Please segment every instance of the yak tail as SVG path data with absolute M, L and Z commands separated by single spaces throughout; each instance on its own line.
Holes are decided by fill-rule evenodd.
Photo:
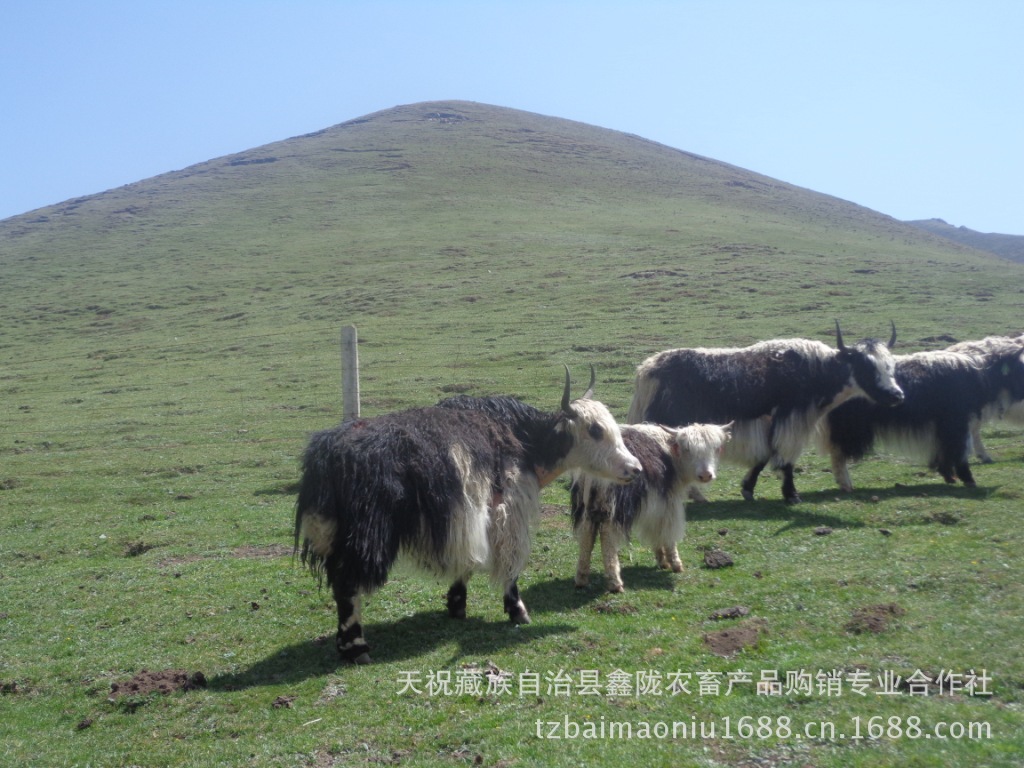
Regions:
M 301 562 L 322 580 L 325 568 L 326 560 L 333 548 L 333 532 L 329 515 L 322 514 L 321 510 L 330 510 L 334 508 L 333 490 L 330 476 L 330 467 L 325 465 L 324 460 L 330 454 L 316 450 L 318 443 L 322 445 L 327 441 L 321 440 L 321 435 L 315 435 L 303 459 L 302 473 L 296 502 L 294 530 L 293 553 L 301 556 Z
M 422 532 L 417 502 L 409 496 L 417 489 L 406 489 L 395 465 L 368 467 L 347 433 L 353 423 L 347 422 L 336 428 L 313 435 L 304 455 L 296 508 L 294 542 L 303 564 L 321 579 L 325 577 L 333 584 L 341 584 L 367 594 L 383 585 L 403 543 L 415 540 Z M 430 542 L 436 550 L 442 541 L 440 533 L 431 530 Z M 443 489 L 433 495 L 448 499 L 452 494 Z M 427 518 L 445 522 L 444 515 L 436 514 Z

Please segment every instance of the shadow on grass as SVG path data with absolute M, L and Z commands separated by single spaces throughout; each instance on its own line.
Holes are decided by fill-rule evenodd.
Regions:
M 562 613 L 588 607 L 598 607 L 614 596 L 607 592 L 603 572 L 592 570 L 589 585 L 583 588 L 576 588 L 573 578 L 548 579 L 529 586 L 521 592 L 522 599 L 533 616 L 548 613 Z M 672 573 L 656 567 L 653 555 L 649 551 L 640 550 L 650 555 L 650 565 L 642 563 L 622 567 L 621 574 L 627 591 L 673 591 L 675 584 Z
M 229 692 L 261 686 L 294 683 L 311 678 L 326 676 L 335 671 L 341 664 L 333 647 L 333 643 L 322 643 L 306 641 L 280 649 L 248 668 L 237 672 L 212 676 L 207 678 L 207 690 L 218 692 Z
M 837 487 L 823 490 L 807 490 L 800 494 L 801 504 L 787 504 L 780 499 L 760 497 L 751 502 L 734 499 L 721 499 L 699 504 L 691 502 L 686 505 L 686 518 L 693 520 L 742 519 L 750 520 L 790 519 L 794 527 L 828 525 L 850 526 L 849 520 L 828 514 L 820 508 L 838 502 L 876 502 L 888 499 L 961 499 L 965 501 L 982 501 L 997 493 L 1001 485 L 968 487 L 960 483 L 949 484 L 937 478 L 935 481 L 910 484 L 900 482 L 882 487 L 864 485 L 856 486 L 850 495 Z
M 850 521 L 848 517 L 830 514 L 819 507 L 814 506 L 818 501 L 817 496 L 821 496 L 821 501 L 833 501 L 836 494 L 820 493 L 801 494 L 803 503 L 795 505 L 789 505 L 780 500 L 730 501 L 714 501 L 707 503 L 687 505 L 686 511 L 687 519 L 691 521 L 705 521 L 748 520 L 783 523 L 784 525 L 776 531 L 776 535 L 798 528 L 815 528 L 825 526 L 837 529 L 863 527 L 863 523 Z
M 377 662 L 397 662 L 420 657 L 438 647 L 455 643 L 458 649 L 446 663 L 451 667 L 464 658 L 478 659 L 483 656 L 543 637 L 574 632 L 577 627 L 566 624 L 534 624 L 518 628 L 507 621 L 495 621 L 471 617 L 464 620 L 452 620 L 442 612 L 427 611 L 393 621 L 364 624 L 365 636 L 371 647 L 371 655 Z M 307 679 L 326 676 L 353 666 L 340 660 L 336 652 L 333 633 L 313 641 L 304 641 L 280 648 L 248 668 L 233 673 L 213 676 L 208 679 L 208 690 L 226 692 L 262 686 L 297 683 Z
M 891 499 L 957 499 L 967 501 L 983 500 L 998 492 L 1000 486 L 987 486 L 967 487 L 959 483 L 951 485 L 941 481 L 928 481 L 918 484 L 898 483 L 894 485 L 877 487 L 857 486 L 852 493 L 846 493 L 838 489 L 827 491 L 821 491 L 801 494 L 805 502 L 826 504 L 837 501 L 850 501 L 864 503 L 876 503 Z

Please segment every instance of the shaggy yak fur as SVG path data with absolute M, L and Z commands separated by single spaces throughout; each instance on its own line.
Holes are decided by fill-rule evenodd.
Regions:
M 730 437 L 730 426 L 696 425 L 680 428 L 643 424 L 621 427 L 624 444 L 640 461 L 643 469 L 640 477 L 628 486 L 617 485 L 596 477 L 574 473 L 571 488 L 571 508 L 573 527 L 580 547 L 575 584 L 580 589 L 589 583 L 591 556 L 596 540 L 600 539 L 608 592 L 624 592 L 618 551 L 634 532 L 641 541 L 652 548 L 658 567 L 680 572 L 683 566 L 676 546 L 685 534 L 685 503 L 687 494 L 697 485 L 707 485 L 715 479 L 719 457 Z
M 640 473 L 640 462 L 625 449 L 619 428 L 605 406 L 586 395 L 570 403 L 568 373 L 561 411 L 547 414 L 511 398 L 464 398 L 438 406 L 414 409 L 367 419 L 356 419 L 313 435 L 305 452 L 296 508 L 295 543 L 305 564 L 331 585 L 338 612 L 337 649 L 343 658 L 362 664 L 371 661 L 361 626 L 361 596 L 382 587 L 400 554 L 422 569 L 449 581 L 448 612 L 455 618 L 466 616 L 466 583 L 473 572 L 486 571 L 504 590 L 504 608 L 513 623 L 530 622 L 516 584 L 530 552 L 530 523 L 539 513 L 539 489 L 566 470 L 579 469 L 618 482 L 628 482 Z
M 893 378 L 894 362 L 889 349 L 896 342 L 895 326 L 888 344 L 870 338 L 847 347 L 836 322 L 837 346 L 835 350 L 818 341 L 799 339 L 765 341 L 745 348 L 666 350 L 647 359 L 637 369 L 636 386 L 628 417 L 630 423 L 651 422 L 674 426 L 702 423 L 722 424 L 733 421 L 732 438 L 722 459 L 750 468 L 742 483 L 743 498 L 752 499 L 759 474 L 769 464 L 783 475 L 782 494 L 787 503 L 800 502 L 793 478 L 793 468 L 821 417 L 841 403 L 852 398 L 867 398 L 886 407 L 902 402 L 904 394 Z
M 980 418 L 972 420 L 971 427 L 972 444 L 975 455 L 982 463 L 992 463 L 993 459 L 982 442 L 981 427 L 985 424 L 999 419 L 1013 424 L 1024 425 L 1024 400 L 1015 397 L 1007 387 L 1002 392 L 997 401 L 985 406 L 982 411 Z M 965 354 L 976 358 L 983 364 L 990 359 L 1001 356 L 1005 350 L 1012 349 L 1024 350 L 1024 332 L 1016 336 L 990 336 L 980 340 L 961 342 L 948 347 L 947 351 Z
M 920 459 L 939 472 L 948 484 L 958 479 L 968 486 L 976 485 L 969 464 L 971 426 L 979 421 L 986 412 L 1001 403 L 1024 400 L 1024 350 L 1019 346 L 1007 346 L 982 358 L 946 351 L 923 352 L 896 357 L 895 377 L 907 397 L 902 404 L 893 408 L 883 408 L 863 400 L 849 402 L 833 410 L 821 423 L 821 450 L 831 457 L 834 479 L 843 490 L 852 491 L 848 462 L 865 457 L 879 443 L 907 456 Z

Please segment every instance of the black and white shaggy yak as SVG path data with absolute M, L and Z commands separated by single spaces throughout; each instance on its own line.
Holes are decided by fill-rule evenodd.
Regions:
M 769 464 L 783 475 L 782 493 L 787 504 L 800 502 L 793 478 L 793 467 L 811 436 L 819 419 L 841 403 L 860 396 L 889 407 L 903 401 L 904 394 L 893 377 L 894 363 L 889 349 L 896 342 L 895 326 L 888 344 L 870 338 L 847 347 L 836 322 L 837 349 L 814 340 L 796 339 L 764 341 L 745 348 L 667 350 L 652 356 L 638 366 L 634 395 L 627 418 L 630 423 L 651 422 L 674 426 L 702 423 L 720 424 L 733 422 L 732 436 L 722 459 L 750 468 L 741 484 L 744 498 L 751 500 L 759 474 Z
M 1024 426 L 1024 401 L 1013 398 L 1007 389 L 997 401 L 983 408 L 980 418 L 972 420 L 971 427 L 972 444 L 975 456 L 983 463 L 992 463 L 993 459 L 982 442 L 981 427 L 986 423 L 997 420 L 1002 420 Z M 1015 348 L 1024 350 L 1024 333 L 1014 337 L 1000 336 L 990 336 L 980 340 L 961 342 L 948 347 L 947 351 L 963 353 L 976 358 L 983 363 L 993 355 L 999 355 L 1003 350 Z
M 973 488 L 975 482 L 969 464 L 971 424 L 979 419 L 985 410 L 1006 399 L 1024 400 L 1024 351 L 1019 346 L 988 354 L 984 360 L 945 350 L 896 356 L 895 378 L 907 396 L 900 406 L 884 408 L 863 400 L 848 402 L 830 412 L 820 425 L 820 439 L 823 452 L 831 457 L 833 475 L 838 485 L 847 492 L 853 490 L 847 463 L 864 457 L 879 443 L 900 454 L 922 460 L 939 473 L 948 484 L 960 481 Z
M 579 545 L 579 556 L 575 579 L 575 587 L 582 588 L 589 583 L 591 556 L 596 540 L 600 538 L 608 592 L 624 592 L 618 553 L 634 532 L 640 541 L 652 548 L 658 567 L 680 572 L 683 566 L 676 546 L 685 534 L 685 503 L 688 492 L 696 485 L 707 485 L 716 478 L 718 459 L 730 437 L 731 425 L 691 425 L 679 429 L 650 424 L 620 426 L 627 449 L 640 460 L 642 471 L 638 478 L 628 486 L 611 483 L 601 478 L 574 472 L 571 488 L 571 510 L 573 526 Z
M 530 622 L 516 584 L 530 552 L 530 523 L 539 512 L 540 488 L 568 469 L 581 469 L 621 483 L 631 481 L 640 473 L 640 462 L 626 450 L 617 424 L 604 405 L 585 396 L 570 403 L 568 369 L 560 411 L 547 414 L 511 398 L 500 399 L 500 418 L 484 408 L 434 406 L 352 421 L 313 435 L 305 452 L 296 510 L 295 545 L 305 565 L 331 585 L 338 612 L 337 650 L 344 659 L 366 664 L 370 659 L 361 624 L 361 596 L 383 586 L 396 559 L 403 554 L 417 566 L 449 580 L 448 609 L 452 617 L 465 617 L 467 579 L 476 571 L 487 572 L 503 589 L 505 610 L 514 624 Z

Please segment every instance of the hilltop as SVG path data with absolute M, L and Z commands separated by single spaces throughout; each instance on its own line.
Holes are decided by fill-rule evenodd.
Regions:
M 176 339 L 187 339 L 204 350 L 246 350 L 244 339 L 287 337 L 277 363 L 306 365 L 324 342 L 318 335 L 350 321 L 360 326 L 365 342 L 403 350 L 401 376 L 380 404 L 427 400 L 437 393 L 409 381 L 414 370 L 438 387 L 465 378 L 461 386 L 519 375 L 513 387 L 531 387 L 531 359 L 556 372 L 561 361 L 598 359 L 627 381 L 635 361 L 647 352 L 679 343 L 740 344 L 768 336 L 828 336 L 835 316 L 854 334 L 883 334 L 894 316 L 904 343 L 928 346 L 930 338 L 978 336 L 1000 331 L 1002 314 L 1020 305 L 1021 295 L 999 260 L 864 207 L 628 134 L 552 117 L 461 100 L 397 106 L 312 133 L 214 159 L 99 194 L 67 201 L 0 222 L 0 257 L 8 290 L 0 311 L 0 352 L 15 360 L 39 348 L 132 346 L 142 361 Z M 469 371 L 437 370 L 436 356 L 454 349 Z
M 854 494 L 837 491 L 826 458 L 807 451 L 799 464 L 802 505 L 785 505 L 769 479 L 755 503 L 739 499 L 739 470 L 723 466 L 705 505 L 689 505 L 683 573 L 659 572 L 644 547 L 630 550 L 627 594 L 576 589 L 566 483 L 548 484 L 522 593 L 535 622 L 513 630 L 486 579 L 473 579 L 470 617 L 456 622 L 442 616 L 445 584 L 400 573 L 368 600 L 364 620 L 379 662 L 368 667 L 337 666 L 331 591 L 300 571 L 292 550 L 298 465 L 310 434 L 340 419 L 339 326 L 358 325 L 363 415 L 430 403 L 453 392 L 513 394 L 540 408 L 557 409 L 568 364 L 578 396 L 595 366 L 598 398 L 624 418 L 639 361 L 669 346 L 736 346 L 769 337 L 803 336 L 832 343 L 836 317 L 849 340 L 898 332 L 898 351 L 942 347 L 956 340 L 1021 329 L 1024 266 L 939 237 L 860 206 L 624 133 L 498 107 L 448 100 L 399 107 L 0 221 L 0 592 L 5 713 L 0 730 L 8 763 L 183 766 L 387 763 L 575 766 L 664 761 L 668 739 L 582 740 L 562 755 L 530 734 L 536 722 L 563 720 L 571 699 L 552 692 L 425 694 L 434 672 L 510 681 L 532 672 L 546 687 L 582 670 L 663 681 L 665 695 L 582 695 L 570 702 L 592 724 L 621 719 L 674 722 L 681 711 L 757 729 L 770 719 L 789 733 L 778 738 L 674 739 L 670 746 L 678 764 L 811 763 L 822 768 L 1011 762 L 1024 750 L 1018 722 L 1024 679 L 1020 655 L 1020 433 L 1005 421 L 987 426 L 985 440 L 998 462 L 977 469 L 978 488 L 946 485 L 928 469 L 902 457 L 879 456 L 858 464 Z M 991 723 L 992 739 L 906 739 L 908 724 Z M 858 741 L 799 737 L 798 723 L 858 723 Z M 697 696 L 699 669 L 728 676 L 735 693 Z M 846 676 L 843 697 L 801 688 L 817 670 L 819 682 Z M 669 694 L 670 674 L 685 671 L 693 693 Z M 729 552 L 732 568 L 701 567 L 708 552 Z M 984 693 L 951 686 L 980 669 Z M 867 696 L 852 692 L 854 675 L 879 682 Z M 759 683 L 783 683 L 794 688 L 765 697 Z M 422 672 L 416 695 L 399 687 Z

